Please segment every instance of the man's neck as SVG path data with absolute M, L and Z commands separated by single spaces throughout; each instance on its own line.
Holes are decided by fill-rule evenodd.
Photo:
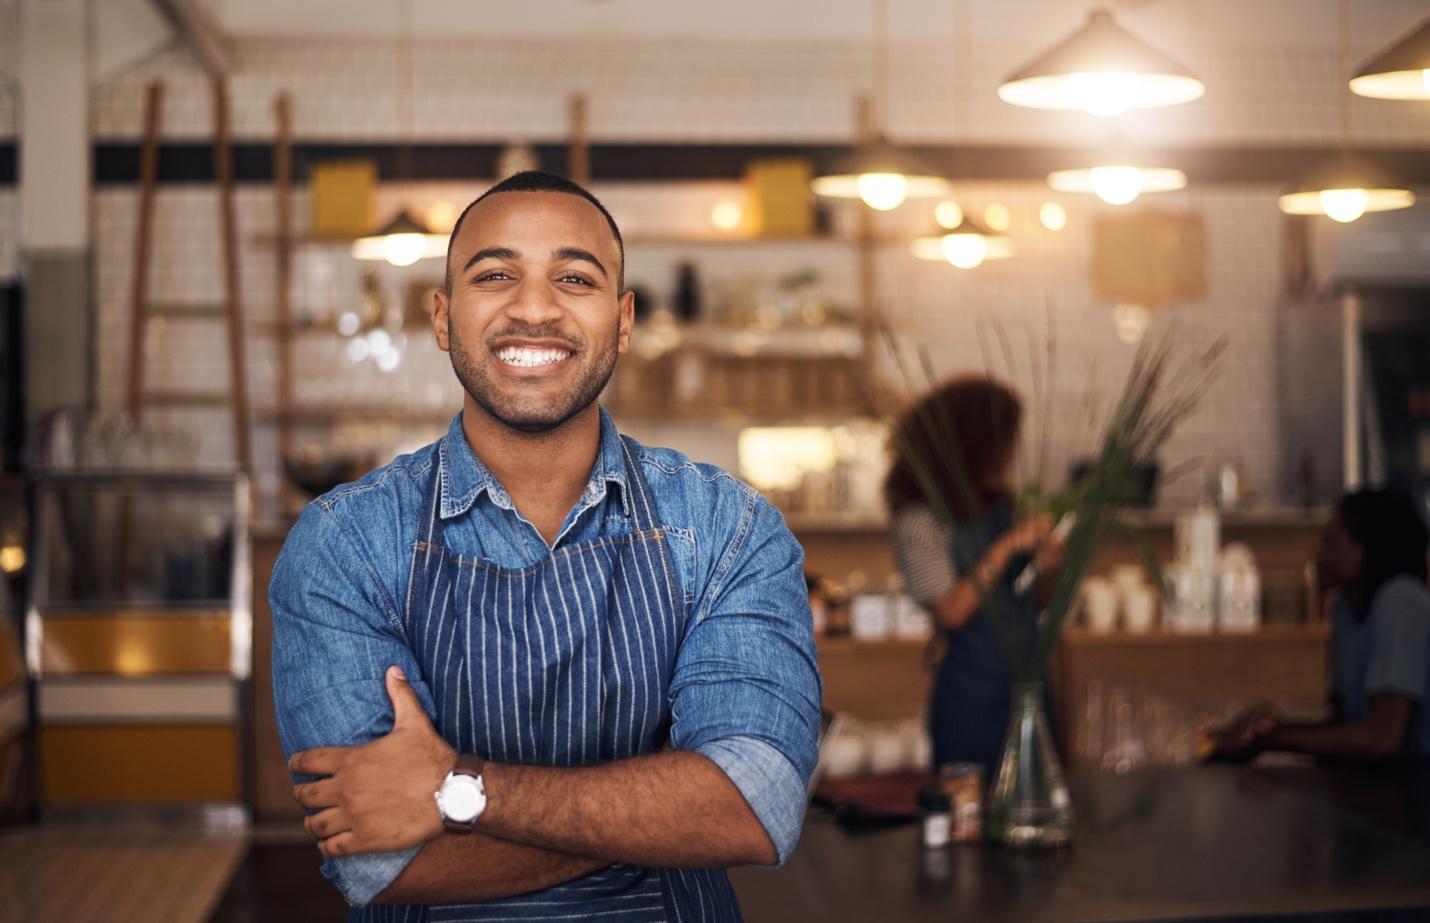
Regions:
M 594 403 L 554 430 L 534 434 L 517 431 L 494 419 L 466 396 L 462 422 L 464 435 L 470 448 L 507 492 L 517 510 L 538 529 L 548 545 L 552 545 L 567 514 L 579 499 L 589 479 L 600 448 L 601 426 L 598 405 Z

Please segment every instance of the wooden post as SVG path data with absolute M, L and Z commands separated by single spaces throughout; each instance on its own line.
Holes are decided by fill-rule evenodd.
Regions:
M 148 314 L 148 274 L 153 222 L 153 205 L 157 181 L 161 109 L 163 96 L 162 84 L 153 81 L 146 88 L 143 143 L 141 148 L 139 206 L 135 243 L 130 304 L 130 326 L 127 410 L 131 421 L 137 425 L 142 419 L 145 352 L 144 346 Z
M 855 205 L 858 215 L 857 234 L 859 257 L 859 322 L 863 349 L 859 365 L 859 392 L 867 412 L 876 413 L 881 397 L 876 378 L 877 352 L 882 345 L 879 329 L 882 316 L 878 302 L 877 251 L 875 216 L 871 208 L 860 201 Z M 872 141 L 877 136 L 877 118 L 871 98 L 862 95 L 855 100 L 856 143 L 861 145 Z
M 275 245 L 276 267 L 276 398 L 280 480 L 282 486 L 279 491 L 280 507 L 284 513 L 296 509 L 298 499 L 288 479 L 282 475 L 284 460 L 291 456 L 292 442 L 290 411 L 292 406 L 291 295 L 292 240 L 291 217 L 291 108 L 288 94 L 280 94 L 275 98 L 276 136 L 274 151 L 274 175 L 276 203 L 276 240 Z
M 225 312 L 227 324 L 235 442 L 238 466 L 246 474 L 252 474 L 252 464 L 249 431 L 244 330 L 242 323 L 231 144 L 228 113 L 228 99 L 225 82 L 215 78 L 213 86 L 215 132 L 214 163 L 219 192 L 220 225 L 225 289 Z
M 589 142 L 587 119 L 587 101 L 584 95 L 576 94 L 571 97 L 569 103 L 569 134 L 568 177 L 573 181 L 584 186 L 590 183 Z

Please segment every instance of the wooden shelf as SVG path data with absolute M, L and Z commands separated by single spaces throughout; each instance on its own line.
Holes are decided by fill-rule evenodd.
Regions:
M 258 411 L 255 415 L 259 422 L 317 426 L 349 422 L 402 423 L 417 425 L 446 425 L 457 412 L 456 407 L 449 411 L 420 409 L 416 410 L 397 407 L 351 405 L 347 406 L 314 407 L 296 408 L 285 413 L 270 409 Z
M 1107 646 L 1139 646 L 1276 644 L 1299 641 L 1321 643 L 1328 637 L 1329 628 L 1325 623 L 1315 622 L 1295 625 L 1265 625 L 1252 632 L 1232 632 L 1216 631 L 1200 633 L 1182 633 L 1161 629 L 1138 633 L 1124 631 L 1094 632 L 1082 627 L 1066 627 L 1062 637 L 1063 643 L 1078 647 Z
M 785 513 L 785 521 L 790 530 L 796 534 L 825 533 L 833 534 L 854 533 L 871 533 L 882 534 L 888 532 L 889 524 L 887 517 L 882 514 L 866 513 L 845 513 L 832 512 L 828 513 Z
M 1222 529 L 1257 528 L 1309 528 L 1318 529 L 1325 525 L 1331 514 L 1331 507 L 1250 507 L 1219 510 Z M 1140 528 L 1155 529 L 1170 528 L 1174 526 L 1178 516 L 1191 510 L 1158 508 L 1143 510 L 1128 510 L 1123 517 L 1129 525 Z

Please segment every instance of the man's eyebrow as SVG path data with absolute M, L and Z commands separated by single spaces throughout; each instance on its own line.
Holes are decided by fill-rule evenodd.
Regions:
M 564 247 L 553 251 L 552 258 L 554 262 L 570 260 L 577 260 L 590 263 L 595 266 L 604 277 L 609 278 L 606 268 L 595 255 L 588 251 L 577 247 Z
M 519 258 L 517 252 L 507 247 L 494 247 L 477 250 L 467 261 L 462 270 L 463 274 L 474 265 L 484 259 L 506 259 L 511 260 Z

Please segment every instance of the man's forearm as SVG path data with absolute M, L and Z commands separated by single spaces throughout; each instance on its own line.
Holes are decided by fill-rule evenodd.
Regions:
M 705 756 L 687 751 L 672 751 L 595 766 L 571 769 L 508 765 L 488 763 L 483 771 L 489 802 L 478 824 L 479 830 L 501 839 L 571 854 L 597 857 L 607 862 L 674 867 L 723 867 L 746 864 L 771 864 L 777 860 L 775 848 L 757 816 L 725 773 Z
M 607 865 L 603 860 L 591 859 L 501 840 L 479 833 L 466 835 L 443 835 L 425 845 L 402 872 L 373 902 L 383 904 L 438 904 L 471 903 L 513 896 L 549 887 L 582 877 Z

